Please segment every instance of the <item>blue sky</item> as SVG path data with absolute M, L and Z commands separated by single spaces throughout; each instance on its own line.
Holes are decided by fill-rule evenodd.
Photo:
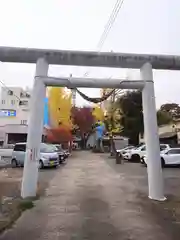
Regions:
M 0 27 L 1 31 L 0 46 L 12 46 L 42 48 L 84 50 L 97 50 L 97 45 L 116 0 L 24 0 L 6 0 L 0 1 L 1 14 L 0 15 Z M 173 54 L 180 55 L 180 27 L 180 15 L 178 16 L 180 5 L 180 1 L 176 0 L 125 0 L 121 10 L 106 41 L 103 46 L 102 51 L 111 51 L 134 53 Z M 180 86 L 180 72 L 162 71 L 154 71 L 154 76 L 157 107 L 166 102 L 175 102 L 180 103 L 180 96 L 179 92 Z M 139 71 L 133 71 L 129 69 L 113 69 L 78 67 L 50 66 L 49 74 L 53 76 L 69 76 L 71 72 L 75 76 L 82 76 L 87 70 L 90 77 L 108 77 L 112 76 L 122 78 L 128 76 L 130 78 L 139 78 Z M 26 64 L 14 64 L 0 63 L 0 78 L 9 86 L 32 86 L 35 66 Z M 99 95 L 99 89 L 91 90 L 83 89 L 84 92 L 93 97 Z M 86 103 L 78 96 L 77 103 L 82 104 Z

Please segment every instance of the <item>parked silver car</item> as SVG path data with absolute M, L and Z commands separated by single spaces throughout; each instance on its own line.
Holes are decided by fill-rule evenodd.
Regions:
M 55 146 L 57 149 L 59 155 L 59 159 L 63 161 L 68 158 L 70 154 L 68 150 L 64 150 L 61 145 L 62 144 L 55 144 Z
M 41 143 L 40 149 L 39 164 L 39 168 L 50 167 L 55 167 L 59 165 L 59 158 L 58 154 L 55 150 L 54 146 L 46 144 L 47 143 Z M 25 155 L 26 149 L 26 143 L 16 143 L 13 150 L 12 154 L 12 158 L 11 163 L 12 167 L 24 166 Z

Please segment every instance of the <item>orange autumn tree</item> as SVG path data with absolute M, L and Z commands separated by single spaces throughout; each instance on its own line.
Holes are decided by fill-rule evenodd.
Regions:
M 48 130 L 47 138 L 47 142 L 53 143 L 56 144 L 62 144 L 66 149 L 68 146 L 69 141 L 71 144 L 72 140 L 72 136 L 71 132 L 68 127 L 64 126 L 60 126 L 57 128 L 53 128 Z
M 88 107 L 73 107 L 72 110 L 72 121 L 74 125 L 75 128 L 79 131 L 82 141 L 82 146 L 84 149 L 86 142 L 86 136 L 92 131 L 92 127 L 94 123 L 94 118 L 92 114 L 92 108 Z

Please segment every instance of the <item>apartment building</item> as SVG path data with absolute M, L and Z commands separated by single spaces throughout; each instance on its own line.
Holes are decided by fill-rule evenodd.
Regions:
M 10 141 L 7 137 L 11 135 L 11 138 L 13 138 L 13 135 L 17 137 L 18 134 L 22 134 L 20 135 L 27 134 L 27 128 L 29 116 L 30 108 L 30 104 L 31 90 L 28 88 L 24 89 L 20 87 L 2 87 L 1 89 L 0 102 L 0 143 L 4 142 L 8 143 Z
M 7 87 L 3 87 L 1 88 L 0 105 L 0 126 L 5 126 L 3 125 L 12 124 L 27 125 L 28 123 L 29 114 L 30 108 L 30 89 L 25 89 L 25 90 L 20 87 L 11 87 L 5 88 Z

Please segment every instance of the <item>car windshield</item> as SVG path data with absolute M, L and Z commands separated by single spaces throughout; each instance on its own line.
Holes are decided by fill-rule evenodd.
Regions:
M 122 149 L 123 150 L 129 150 L 135 148 L 132 146 L 128 146 Z
M 162 151 L 166 149 L 168 147 L 165 145 L 161 145 L 160 147 L 160 151 Z
M 138 150 L 146 146 L 144 145 L 140 145 L 138 146 L 132 149 L 137 150 Z
M 56 146 L 51 144 L 43 144 L 45 143 L 41 144 L 41 147 L 40 152 L 45 153 L 51 153 L 59 151 L 58 150 Z
M 56 149 L 60 151 L 63 150 L 61 145 L 55 145 L 55 147 L 58 148 Z
M 134 149 L 136 147 L 132 146 L 129 146 L 125 149 L 131 150 L 129 149 Z

